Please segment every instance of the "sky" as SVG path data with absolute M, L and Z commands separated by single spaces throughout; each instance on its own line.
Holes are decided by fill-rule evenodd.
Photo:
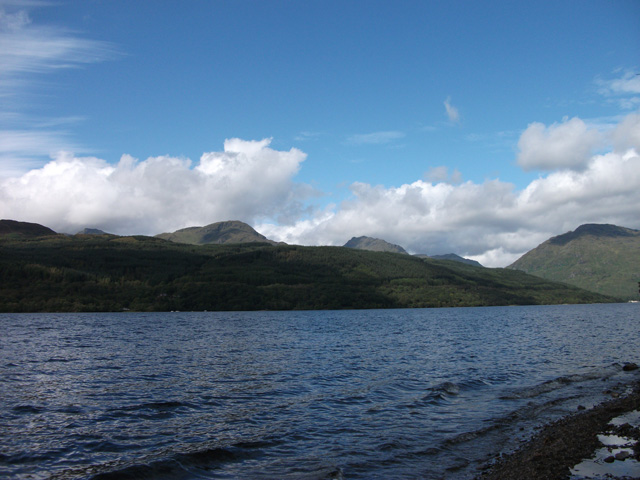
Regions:
M 365 235 L 401 245 L 410 253 L 432 254 L 456 253 L 491 267 L 504 267 L 549 238 L 588 223 L 609 223 L 640 230 L 640 1 L 545 1 L 315 0 L 157 1 L 85 0 L 79 1 L 0 0 L 0 218 L 39 223 L 68 234 L 92 227 L 120 235 L 150 235 L 227 220 L 245 221 L 270 239 L 304 245 L 343 245 L 352 237 Z

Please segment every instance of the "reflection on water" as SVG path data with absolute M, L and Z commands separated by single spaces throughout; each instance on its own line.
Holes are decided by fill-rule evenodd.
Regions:
M 592 458 L 586 459 L 571 469 L 572 480 L 607 478 L 640 478 L 640 462 L 630 457 L 633 455 L 633 448 L 638 440 L 610 433 L 598 435 L 598 439 L 603 446 L 595 452 Z M 610 420 L 610 427 L 627 425 L 633 428 L 640 428 L 640 411 L 634 411 Z

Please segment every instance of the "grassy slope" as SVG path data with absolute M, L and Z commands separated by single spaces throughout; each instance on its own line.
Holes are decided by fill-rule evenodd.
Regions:
M 456 262 L 422 259 L 407 255 L 332 247 L 275 246 L 264 244 L 213 245 L 199 246 L 177 244 L 156 238 L 77 235 L 72 237 L 54 236 L 19 240 L 8 238 L 0 239 L 0 311 L 41 311 L 206 310 L 313 309 L 427 307 L 599 302 L 611 299 L 565 285 L 557 284 L 514 270 L 479 268 Z
M 640 279 L 640 236 L 618 237 L 603 237 L 587 235 L 575 239 L 563 245 L 547 241 L 521 258 L 510 267 L 557 282 L 563 282 L 606 295 L 613 295 L 625 300 L 638 299 L 638 283 Z

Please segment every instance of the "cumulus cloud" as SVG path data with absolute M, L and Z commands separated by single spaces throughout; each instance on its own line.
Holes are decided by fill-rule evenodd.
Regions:
M 419 181 L 391 188 L 360 183 L 351 184 L 352 198 L 338 205 L 332 206 L 314 216 L 289 225 L 261 224 L 257 229 L 271 238 L 292 243 L 342 245 L 352 236 L 365 235 L 380 238 L 401 245 L 413 253 L 441 254 L 452 252 L 475 259 L 487 266 L 505 266 L 550 237 L 571 230 L 584 223 L 611 223 L 632 228 L 640 228 L 638 209 L 640 202 L 640 158 L 637 147 L 639 115 L 633 114 L 624 118 L 614 130 L 620 145 L 630 146 L 581 159 L 581 169 L 561 168 L 535 180 L 522 190 L 517 190 L 514 185 L 498 180 L 489 180 L 479 184 L 467 181 L 456 186 L 447 181 L 447 171 L 442 168 L 432 168 L 430 181 Z M 592 146 L 590 135 L 576 135 Z M 556 161 L 554 168 L 566 165 Z
M 451 104 L 451 98 L 447 96 L 447 99 L 443 102 L 445 107 L 447 117 L 448 117 L 449 121 L 453 123 L 457 123 L 460 121 L 460 117 L 458 109 Z
M 483 182 L 453 182 L 448 170 L 436 166 L 425 179 L 389 188 L 355 181 L 350 187 L 351 196 L 348 200 L 311 212 L 305 203 L 314 193 L 309 186 L 293 181 L 307 155 L 299 150 L 280 151 L 271 148 L 269 139 L 254 141 L 231 139 L 224 141 L 224 150 L 205 153 L 194 166 L 188 158 L 154 157 L 140 161 L 125 154 L 115 166 L 97 157 L 77 157 L 68 153 L 59 153 L 46 166 L 0 182 L 0 217 L 41 223 L 60 231 L 73 232 L 85 227 L 94 227 L 120 234 L 152 234 L 224 220 L 237 219 L 248 222 L 267 237 L 289 243 L 309 245 L 342 245 L 353 236 L 368 235 L 401 245 L 412 253 L 440 254 L 453 252 L 479 261 L 487 266 L 505 266 L 550 237 L 571 230 L 584 223 L 609 223 L 640 229 L 640 156 L 637 151 L 639 114 L 629 114 L 611 132 L 619 146 L 582 161 L 582 168 L 561 168 L 535 179 L 523 189 L 496 179 Z
M 602 135 L 597 129 L 588 127 L 581 119 L 575 117 L 570 119 L 565 119 L 561 124 L 555 123 L 548 127 L 541 123 L 535 122 L 529 125 L 520 138 L 518 142 L 519 153 L 517 159 L 518 164 L 526 170 L 538 169 L 545 170 L 553 170 L 562 168 L 581 169 L 585 167 L 593 151 L 602 145 L 604 139 Z
M 640 203 L 640 158 L 634 149 L 623 154 L 613 153 L 595 156 L 587 168 L 580 172 L 565 170 L 534 181 L 519 193 L 512 184 L 494 180 L 478 184 L 466 182 L 458 186 L 420 181 L 392 188 L 356 183 L 351 186 L 353 198 L 311 220 L 307 219 L 289 227 L 267 224 L 259 226 L 260 231 L 275 239 L 296 243 L 342 245 L 353 235 L 365 235 L 384 239 L 401 245 L 413 253 L 439 254 L 453 252 L 473 258 L 488 266 L 505 266 L 550 237 L 573 229 L 583 223 L 613 223 L 634 228 L 640 227 L 637 207 Z
M 611 134 L 613 146 L 618 150 L 625 150 L 629 148 L 634 148 L 638 151 L 640 151 L 640 113 L 628 114 L 616 127 Z
M 115 166 L 96 157 L 77 157 L 69 153 L 59 153 L 44 167 L 32 170 L 22 176 L 6 179 L 0 183 L 0 217 L 41 223 L 60 231 L 72 233 L 86 227 L 97 227 L 113 233 L 131 234 L 135 233 L 155 234 L 188 226 L 201 225 L 223 220 L 238 219 L 250 222 L 259 218 L 270 218 L 280 222 L 280 217 L 299 216 L 303 210 L 303 200 L 313 193 L 309 187 L 292 181 L 307 155 L 299 150 L 277 151 L 269 148 L 270 140 L 252 141 L 229 139 L 224 143 L 224 151 L 204 153 L 198 164 L 193 168 L 189 159 L 161 156 L 139 161 L 125 154 Z

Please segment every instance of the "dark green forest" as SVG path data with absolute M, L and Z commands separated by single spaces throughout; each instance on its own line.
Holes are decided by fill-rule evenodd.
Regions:
M 146 236 L 121 237 L 110 235 L 53 235 L 29 237 L 7 235 L 0 237 L 0 312 L 157 311 L 336 309 L 479 306 L 609 302 L 615 299 L 559 283 L 555 283 L 515 270 L 482 268 L 451 261 L 428 259 L 395 253 L 358 250 L 341 247 L 310 247 L 263 244 L 186 245 Z

